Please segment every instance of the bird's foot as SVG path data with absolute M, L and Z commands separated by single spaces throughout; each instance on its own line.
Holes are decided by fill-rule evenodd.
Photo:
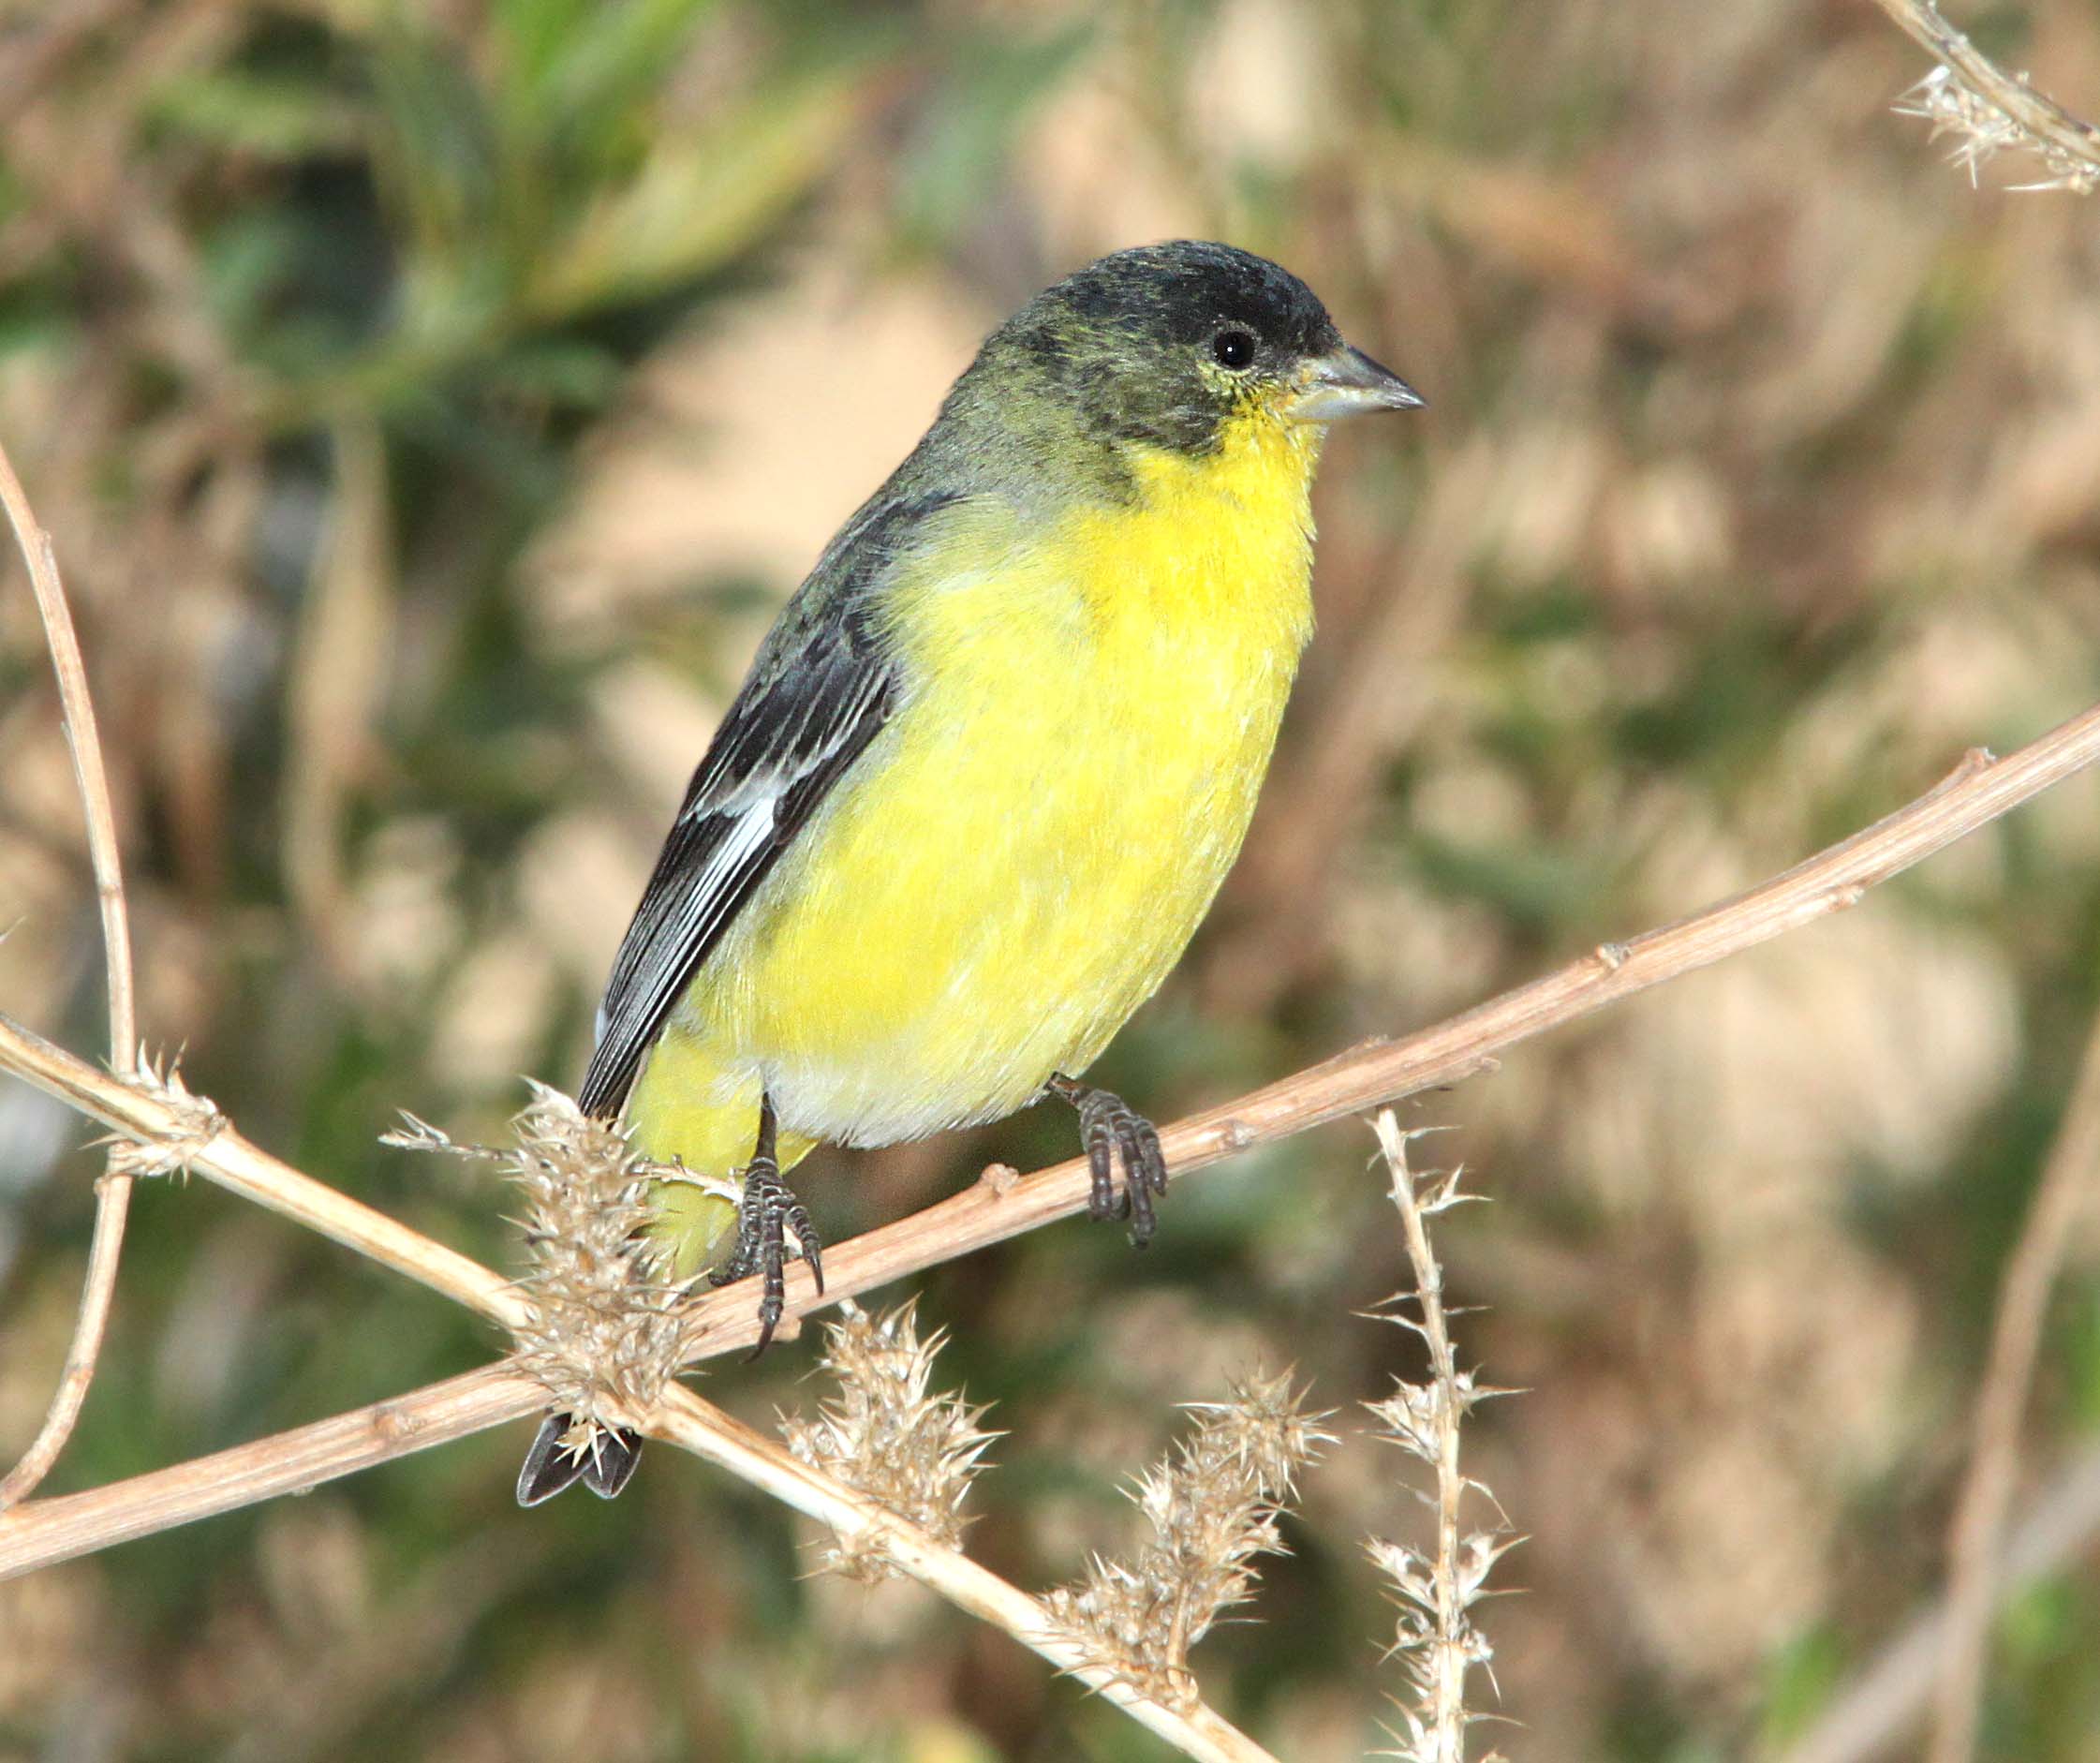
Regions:
M 824 1291 L 821 1242 L 807 1210 L 783 1178 L 774 1155 L 768 1150 L 754 1156 L 746 1172 L 737 1240 L 730 1259 L 708 1276 L 715 1286 L 731 1284 L 755 1272 L 763 1274 L 762 1294 L 759 1309 L 761 1334 L 751 1357 L 755 1358 L 766 1349 L 784 1312 L 787 1235 L 791 1231 L 801 1256 L 808 1265 L 819 1295 Z
M 1151 1123 L 1111 1092 L 1057 1074 L 1047 1082 L 1046 1090 L 1075 1106 L 1091 1173 L 1090 1216 L 1098 1220 L 1129 1218 L 1132 1244 L 1141 1247 L 1149 1241 L 1156 1227 L 1155 1197 L 1167 1192 L 1167 1170 L 1158 1133 Z

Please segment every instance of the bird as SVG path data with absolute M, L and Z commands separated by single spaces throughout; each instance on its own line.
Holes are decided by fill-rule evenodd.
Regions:
M 1090 1167 L 1092 1215 L 1127 1218 L 1135 1243 L 1150 1238 L 1167 1176 L 1157 1132 L 1140 1113 L 1082 1074 L 1183 953 L 1240 850 L 1312 621 L 1310 488 L 1327 426 L 1357 413 L 1416 409 L 1425 400 L 1399 377 L 1348 343 L 1307 283 L 1274 262 L 1231 244 L 1184 240 L 1116 251 L 1052 284 L 990 333 L 911 453 L 837 532 L 770 630 L 694 774 L 612 968 L 578 1104 L 593 1119 L 621 1119 L 643 1158 L 742 1180 L 742 1203 L 732 1210 L 690 1182 L 660 1184 L 658 1226 L 681 1278 L 761 1279 L 761 1352 L 782 1317 L 789 1236 L 822 1291 L 820 1237 L 785 1174 L 816 1144 L 875 1148 L 999 1119 L 1049 1096 L 1072 1105 Z M 640 1438 L 550 1415 L 518 1483 L 521 1504 L 537 1504 L 579 1478 L 609 1498 L 631 1476 Z

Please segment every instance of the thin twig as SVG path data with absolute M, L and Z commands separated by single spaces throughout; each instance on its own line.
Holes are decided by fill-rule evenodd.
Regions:
M 315 1423 L 83 1492 L 34 1500 L 0 1515 L 0 1579 L 283 1495 L 304 1491 L 330 1480 L 535 1414 L 544 1405 L 544 1392 L 535 1381 L 508 1360 Z
M 103 933 L 111 1069 L 124 1079 L 137 1071 L 138 1039 L 128 915 L 112 805 L 84 665 L 51 538 L 39 525 L 4 447 L 0 447 L 0 497 L 27 568 L 57 682 L 62 719 L 81 805 Z M 47 1474 L 69 1439 L 92 1381 L 108 1324 L 128 1210 L 132 1178 L 114 1153 L 98 1180 L 88 1262 L 77 1320 L 56 1388 L 40 1429 L 16 1465 L 0 1482 L 0 1512 L 27 1496 Z
M 1972 1460 L 1951 1526 L 1945 1643 L 1929 1758 L 1934 1763 L 1964 1763 L 1974 1753 L 1983 1692 L 1997 1562 L 2019 1456 L 2020 1432 L 2048 1297 L 2074 1224 L 2100 1183 L 2100 1024 L 2094 1025 L 2070 1100 L 2002 1284 L 1987 1370 L 1976 1410 Z
M 209 1103 L 180 1093 L 148 1074 L 128 1083 L 94 1067 L 0 1014 L 0 1070 L 10 1071 L 138 1144 L 163 1153 L 165 1165 L 201 1176 L 383 1266 L 391 1267 L 508 1329 L 524 1317 L 524 1302 L 510 1281 L 278 1160 L 244 1138 Z

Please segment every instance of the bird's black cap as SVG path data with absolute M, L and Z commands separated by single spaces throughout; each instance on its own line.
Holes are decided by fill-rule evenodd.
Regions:
M 1058 304 L 1084 319 L 1118 329 L 1165 334 L 1181 343 L 1205 342 L 1221 324 L 1243 323 L 1278 353 L 1299 357 L 1324 354 L 1340 346 L 1342 338 L 1323 303 L 1304 282 L 1278 264 L 1233 245 L 1206 241 L 1179 241 L 1122 250 L 1099 259 L 1046 290 L 1040 301 Z

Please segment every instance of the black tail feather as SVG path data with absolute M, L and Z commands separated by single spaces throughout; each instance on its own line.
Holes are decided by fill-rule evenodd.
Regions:
M 611 1500 L 618 1495 L 631 1478 L 638 1464 L 642 1447 L 641 1435 L 629 1429 L 601 1429 L 596 1437 L 584 1472 L 584 1484 L 601 1499 Z
M 640 1435 L 629 1428 L 595 1428 L 588 1444 L 580 1450 L 569 1447 L 564 1442 L 575 1425 L 571 1416 L 563 1413 L 546 1415 L 521 1468 L 515 1493 L 519 1505 L 529 1508 L 553 1499 L 579 1480 L 602 1499 L 615 1498 L 631 1479 L 643 1447 Z

